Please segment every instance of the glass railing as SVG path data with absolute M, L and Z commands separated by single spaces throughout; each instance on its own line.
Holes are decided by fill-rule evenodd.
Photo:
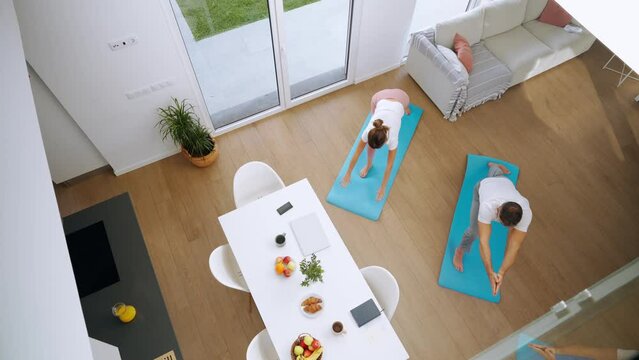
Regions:
M 569 300 L 561 301 L 552 307 L 549 312 L 472 358 L 478 360 L 514 359 L 521 360 L 548 359 L 639 359 L 639 324 L 639 257 L 627 265 L 588 288 L 580 292 Z

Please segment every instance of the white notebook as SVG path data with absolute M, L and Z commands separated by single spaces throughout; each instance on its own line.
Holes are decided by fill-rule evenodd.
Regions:
M 304 257 L 307 256 L 329 247 L 330 245 L 325 233 L 317 216 L 315 212 L 289 222 L 297 242 Z

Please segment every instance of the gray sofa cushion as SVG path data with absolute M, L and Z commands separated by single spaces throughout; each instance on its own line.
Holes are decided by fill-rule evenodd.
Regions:
M 522 25 L 524 28 L 550 48 L 556 51 L 573 49 L 575 50 L 573 55 L 581 53 L 590 47 L 594 37 L 584 28 L 582 33 L 570 33 L 556 26 L 540 22 L 541 21 L 533 20 Z
M 521 26 L 519 26 L 509 31 L 498 35 L 485 40 L 485 46 L 513 72 L 512 86 L 543 71 L 549 67 L 548 64 L 553 62 L 554 53 L 550 48 Z
M 548 0 L 528 0 L 526 6 L 526 12 L 523 23 L 533 20 L 538 19 L 546 5 Z
M 479 42 L 481 38 L 484 21 L 484 12 L 483 7 L 478 7 L 467 12 L 460 14 L 455 17 L 445 21 L 443 21 L 435 25 L 436 32 L 435 35 L 435 43 L 449 48 L 453 48 L 453 42 L 455 34 L 457 33 L 466 38 L 471 46 L 472 45 Z
M 526 0 L 494 0 L 481 5 L 484 9 L 484 17 L 483 30 L 481 38 L 483 40 L 508 31 L 522 24 L 526 10 Z
M 469 75 L 469 81 L 467 87 L 467 98 L 462 110 L 467 111 L 472 108 L 491 100 L 495 100 L 501 97 L 510 85 L 512 77 L 512 73 L 505 64 L 504 64 L 493 54 L 489 51 L 483 43 L 478 43 L 471 47 L 473 55 L 473 70 Z

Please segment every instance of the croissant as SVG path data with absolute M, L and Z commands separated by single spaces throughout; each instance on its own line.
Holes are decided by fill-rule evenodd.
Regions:
M 322 309 L 322 305 L 318 303 L 314 303 L 316 304 L 310 304 L 305 306 L 304 309 L 305 312 L 313 314 L 321 310 Z
M 319 298 L 315 297 L 310 296 L 312 297 L 307 298 L 302 304 L 302 306 L 306 306 L 308 305 L 321 303 L 323 301 Z

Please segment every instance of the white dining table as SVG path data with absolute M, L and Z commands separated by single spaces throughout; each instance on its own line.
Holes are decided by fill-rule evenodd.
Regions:
M 384 313 L 359 328 L 349 310 L 374 297 L 358 267 L 307 179 L 304 179 L 219 217 L 219 220 L 273 344 L 281 360 L 290 360 L 291 345 L 300 333 L 308 333 L 321 342 L 324 348 L 324 359 L 408 359 L 408 354 Z M 298 268 L 303 257 L 289 222 L 312 213 L 316 214 L 330 245 L 316 254 L 324 270 L 323 280 L 304 288 L 300 285 L 304 277 Z M 317 317 L 311 318 L 302 312 L 300 304 L 310 293 L 322 296 L 324 307 Z M 290 256 L 298 265 L 290 278 L 275 273 L 275 259 L 279 256 Z M 334 321 L 341 321 L 347 333 L 340 335 L 333 334 L 331 327 Z M 274 239 L 276 234 L 286 233 L 286 244 L 282 247 L 276 246 Z M 293 207 L 282 215 L 275 210 L 287 202 L 291 203 Z

